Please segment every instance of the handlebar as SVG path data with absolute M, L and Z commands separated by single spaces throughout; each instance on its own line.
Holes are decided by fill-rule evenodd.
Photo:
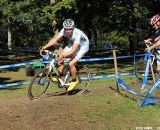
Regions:
M 59 55 L 52 53 L 54 52 L 52 52 L 48 50 L 44 50 L 40 51 L 40 54 L 44 60 L 52 60 L 50 59 L 56 58 L 57 60 L 58 56 Z M 45 54 L 43 54 L 44 51 Z
M 145 46 L 149 47 L 154 44 L 151 42 L 149 42 L 145 44 L 147 45 Z

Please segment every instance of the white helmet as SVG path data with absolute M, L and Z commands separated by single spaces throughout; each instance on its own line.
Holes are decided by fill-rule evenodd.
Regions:
M 63 28 L 74 28 L 74 21 L 71 19 L 66 19 L 63 23 Z

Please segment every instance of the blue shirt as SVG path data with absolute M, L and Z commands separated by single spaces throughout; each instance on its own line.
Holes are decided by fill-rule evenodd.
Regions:
M 160 29 L 156 30 L 155 34 L 156 34 L 160 33 Z

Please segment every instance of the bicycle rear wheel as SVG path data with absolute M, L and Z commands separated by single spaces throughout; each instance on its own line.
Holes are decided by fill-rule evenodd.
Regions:
M 145 59 L 143 57 L 139 59 L 138 60 L 136 64 L 135 73 L 137 78 L 138 78 L 141 82 L 144 76 L 145 71 L 147 62 L 143 60 Z M 156 79 L 157 76 L 156 67 L 156 65 L 155 60 L 153 64 L 153 66 L 152 64 L 154 74 Z M 152 74 L 151 69 L 150 67 L 148 75 L 148 79 L 152 79 Z
M 138 59 L 136 63 L 135 71 L 136 77 L 140 80 L 144 79 L 143 78 L 146 66 L 146 60 L 145 62 L 143 57 L 139 59 Z
M 75 90 L 77 90 L 76 96 L 77 95 L 79 95 L 85 92 L 87 89 L 89 85 L 90 81 L 90 72 L 88 68 L 87 67 L 83 67 L 79 69 L 77 73 L 78 78 L 79 82 L 76 87 Z
M 43 69 L 37 72 L 31 81 L 28 89 L 28 95 L 31 100 L 36 99 L 40 97 L 45 93 L 49 86 L 51 81 L 50 78 L 50 74 L 48 75 L 47 76 L 48 70 L 46 67 L 45 69 Z

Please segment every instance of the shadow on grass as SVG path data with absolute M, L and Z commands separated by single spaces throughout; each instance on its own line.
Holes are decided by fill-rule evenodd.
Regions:
M 109 88 L 120 95 L 124 97 L 132 100 L 133 101 L 138 101 L 134 98 L 129 96 L 129 92 L 124 91 L 126 90 L 121 90 L 125 93 L 122 93 L 121 91 L 110 86 Z
M 75 89 L 69 92 L 64 91 L 66 92 L 62 91 L 60 91 L 52 93 L 47 93 L 48 98 L 49 97 L 56 96 L 66 96 L 67 95 L 74 96 L 78 94 L 78 92 L 82 91 L 79 89 Z M 82 94 L 85 94 L 91 91 L 88 90 L 85 90 Z

